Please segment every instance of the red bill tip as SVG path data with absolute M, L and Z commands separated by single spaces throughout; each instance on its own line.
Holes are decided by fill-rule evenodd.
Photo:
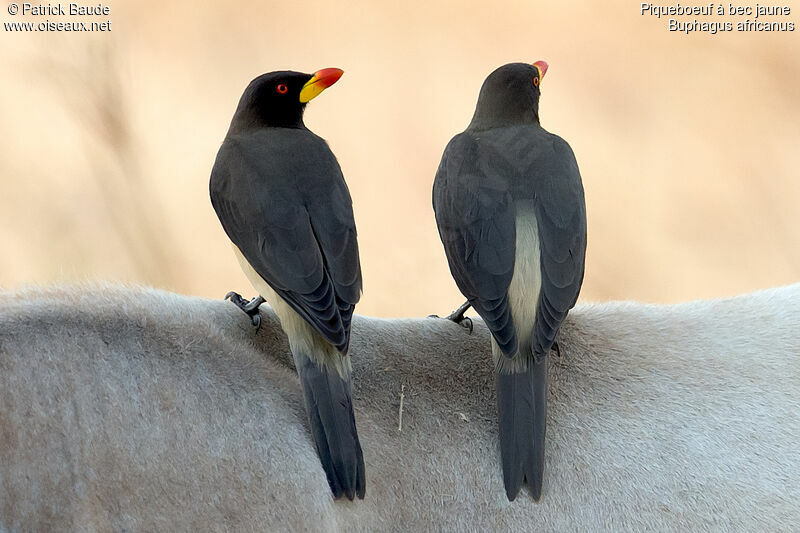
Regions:
M 336 68 L 325 68 L 314 73 L 314 77 L 316 78 L 316 83 L 325 88 L 329 87 L 335 83 L 340 79 L 344 72 L 342 69 Z
M 549 66 L 547 62 L 545 61 L 540 60 L 533 63 L 533 66 L 537 67 L 540 73 L 540 77 L 543 78 Z

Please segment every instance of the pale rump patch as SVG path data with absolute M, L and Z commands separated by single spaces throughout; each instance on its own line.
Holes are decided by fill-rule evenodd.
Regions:
M 516 247 L 514 273 L 508 290 L 509 302 L 519 344 L 519 352 L 511 359 L 504 355 L 492 336 L 492 353 L 497 372 L 514 373 L 525 371 L 532 356 L 530 345 L 532 332 L 536 316 L 536 311 L 541 283 L 540 251 L 537 220 L 532 208 L 527 208 L 518 204 L 516 219 Z
M 235 244 L 231 244 L 241 268 L 253 286 L 274 310 L 289 341 L 290 347 L 294 354 L 302 353 L 318 364 L 323 364 L 337 371 L 345 379 L 351 374 L 351 362 L 349 356 L 342 356 L 334 346 L 326 340 L 283 299 L 270 286 L 253 268 Z

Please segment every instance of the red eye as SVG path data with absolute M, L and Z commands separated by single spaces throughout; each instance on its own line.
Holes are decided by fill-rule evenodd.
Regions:
M 287 85 L 283 84 L 279 84 L 276 88 L 277 92 L 281 94 L 285 94 L 288 92 L 288 88 Z
M 539 83 L 539 79 L 538 76 L 533 78 L 533 85 L 534 87 L 538 87 Z

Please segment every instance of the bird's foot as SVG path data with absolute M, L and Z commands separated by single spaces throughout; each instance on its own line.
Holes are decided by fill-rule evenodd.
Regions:
M 229 300 L 233 303 L 249 316 L 253 325 L 257 332 L 260 328 L 261 324 L 261 317 L 258 310 L 260 305 L 265 302 L 264 297 L 258 296 L 249 301 L 245 300 L 242 296 L 235 292 L 231 291 L 225 295 L 225 300 Z
M 470 335 L 473 331 L 473 323 L 471 318 L 464 316 L 465 312 L 472 306 L 468 301 L 461 305 L 461 306 L 443 319 L 449 320 L 456 323 L 469 330 Z M 428 318 L 442 318 L 437 315 L 429 315 Z

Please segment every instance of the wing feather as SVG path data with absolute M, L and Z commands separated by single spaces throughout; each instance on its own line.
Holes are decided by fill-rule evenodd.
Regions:
M 551 162 L 543 175 L 538 186 L 534 204 L 538 225 L 539 241 L 541 253 L 541 286 L 533 335 L 533 350 L 540 354 L 546 354 L 552 346 L 559 329 L 568 312 L 576 303 L 583 279 L 587 236 L 584 193 L 578 167 L 573 152 L 567 143 L 558 137 L 552 135 L 552 158 L 548 158 Z
M 491 170 L 497 167 L 485 159 L 491 155 L 481 152 L 476 139 L 464 133 L 455 137 L 446 148 L 434 182 L 433 204 L 440 236 L 452 275 L 459 289 L 488 326 L 498 345 L 504 353 L 513 355 L 517 350 L 517 340 L 507 294 L 514 268 L 516 231 L 514 206 L 507 183 Z
M 227 139 L 220 149 L 212 173 L 210 185 L 211 201 L 226 233 L 258 274 L 301 316 L 340 351 L 346 352 L 349 342 L 352 313 L 361 293 L 361 273 L 355 226 L 349 193 L 334 156 L 311 158 L 316 168 L 282 168 L 265 154 L 263 142 L 254 146 L 246 140 Z M 293 185 L 292 179 L 327 184 L 329 189 L 323 201 L 313 204 Z M 301 175 L 316 171 L 323 175 Z

